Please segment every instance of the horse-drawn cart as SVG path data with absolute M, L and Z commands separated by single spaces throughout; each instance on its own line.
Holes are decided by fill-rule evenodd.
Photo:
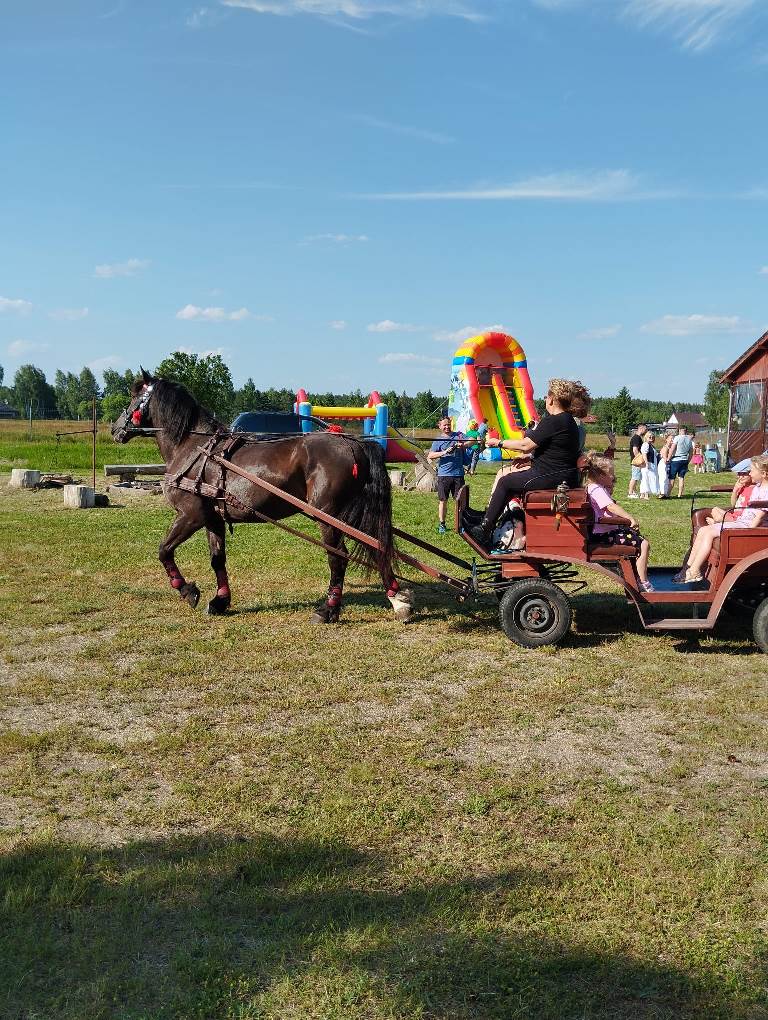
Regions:
M 475 554 L 470 561 L 452 554 L 392 525 L 391 490 L 381 447 L 349 436 L 321 433 L 264 440 L 227 431 L 180 385 L 145 374 L 136 386 L 133 401 L 113 427 L 113 437 L 121 444 L 140 434 L 155 434 L 165 464 L 164 493 L 178 514 L 160 546 L 159 557 L 175 590 L 194 607 L 201 596 L 197 586 L 183 578 L 173 557 L 177 547 L 199 529 L 207 530 L 218 594 L 208 604 L 209 613 L 226 612 L 231 598 L 225 559 L 226 524 L 266 522 L 327 550 L 331 576 L 327 597 L 313 615 L 317 622 L 332 623 L 339 619 L 346 565 L 353 560 L 377 571 L 398 619 L 409 619 L 413 602 L 395 574 L 397 563 L 405 563 L 449 587 L 461 601 L 494 593 L 498 599 L 501 625 L 510 640 L 529 648 L 559 643 L 571 629 L 572 611 L 568 594 L 583 589 L 590 572 L 617 583 L 637 611 L 643 628 L 650 631 L 710 631 L 728 602 L 752 614 L 754 641 L 768 653 L 768 527 L 723 529 L 714 544 L 701 581 L 676 584 L 676 568 L 650 568 L 653 591 L 642 590 L 635 566 L 637 550 L 626 546 L 601 544 L 592 534 L 593 514 L 585 489 L 529 491 L 523 495 L 527 546 L 519 552 L 490 553 L 474 542 L 468 531 L 482 515 L 469 507 L 469 488 L 463 487 L 456 501 L 456 528 Z M 393 546 L 395 539 L 423 550 L 463 571 L 462 578 L 438 569 Z M 282 522 L 298 512 L 318 523 L 322 541 Z M 692 539 L 708 514 L 707 509 L 697 509 L 692 506 Z M 345 536 L 358 543 L 350 554 L 344 545 Z

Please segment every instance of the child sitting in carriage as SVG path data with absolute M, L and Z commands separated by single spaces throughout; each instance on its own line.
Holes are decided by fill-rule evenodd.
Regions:
M 600 544 L 631 546 L 640 551 L 636 561 L 636 567 L 639 580 L 639 589 L 644 592 L 653 592 L 654 588 L 648 578 L 647 570 L 650 546 L 648 540 L 641 535 L 638 529 L 638 522 L 613 499 L 613 491 L 615 484 L 614 464 L 611 458 L 590 451 L 584 456 L 587 492 L 594 515 L 594 523 L 592 527 L 592 537 L 599 540 Z M 608 515 L 627 521 L 626 526 L 601 523 L 603 518 Z

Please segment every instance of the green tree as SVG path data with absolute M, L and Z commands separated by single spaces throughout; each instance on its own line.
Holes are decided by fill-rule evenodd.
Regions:
M 623 386 L 615 398 L 605 400 L 604 404 L 601 404 L 599 417 L 602 425 L 613 429 L 617 434 L 624 435 L 628 434 L 634 425 L 638 424 L 638 410 L 636 402 L 632 399 L 627 388 Z
M 198 401 L 202 405 L 218 417 L 225 420 L 231 416 L 234 403 L 234 387 L 229 369 L 219 354 L 200 356 L 176 350 L 156 367 L 155 374 L 164 378 L 184 384 Z
M 729 387 L 721 383 L 722 370 L 713 370 L 709 376 L 704 398 L 704 414 L 709 425 L 713 428 L 725 428 L 728 423 L 729 397 Z
M 73 419 L 78 416 L 77 409 L 81 399 L 78 378 L 71 372 L 64 373 L 61 369 L 55 372 L 54 387 L 57 407 L 61 417 Z
M 101 399 L 101 420 L 107 422 L 112 422 L 116 420 L 127 406 L 129 399 L 128 397 L 118 393 L 113 393 Z
M 31 410 L 32 416 L 44 414 L 55 407 L 56 402 L 54 390 L 47 382 L 44 372 L 32 364 L 24 364 L 16 371 L 12 388 L 12 403 L 21 413 L 26 414 Z
M 129 397 L 131 392 L 131 388 L 136 378 L 137 373 L 131 370 L 121 373 L 114 369 L 108 368 L 103 371 L 103 384 L 102 393 L 103 397 L 119 395 L 125 399 Z
M 254 410 L 258 407 L 257 402 L 259 392 L 256 388 L 252 378 L 249 377 L 243 387 L 236 391 L 234 397 L 233 412 L 237 413 L 245 411 L 250 411 Z

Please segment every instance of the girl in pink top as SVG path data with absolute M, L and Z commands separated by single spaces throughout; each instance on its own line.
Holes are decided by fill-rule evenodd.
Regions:
M 653 592 L 654 588 L 648 578 L 647 568 L 649 553 L 649 541 L 639 533 L 636 519 L 626 512 L 613 498 L 615 479 L 613 460 L 590 451 L 586 456 L 587 493 L 594 513 L 594 523 L 592 529 L 592 537 L 602 545 L 620 545 L 631 546 L 639 550 L 639 555 L 636 560 L 636 567 L 639 580 L 639 589 L 644 592 Z M 608 515 L 627 521 L 627 526 L 618 526 L 614 523 L 604 524 L 600 522 Z
M 720 535 L 722 529 L 753 528 L 768 523 L 768 517 L 765 509 L 750 505 L 768 500 L 768 456 L 762 455 L 751 459 L 749 479 L 754 486 L 748 504 L 742 508 L 738 508 L 738 516 L 733 520 L 733 512 L 725 512 L 719 523 L 713 515 L 712 522 L 700 528 L 689 555 L 687 568 L 684 575 L 680 576 L 679 583 L 692 583 L 704 580 L 702 570 L 710 554 L 714 540 Z M 742 489 L 749 483 L 745 480 Z

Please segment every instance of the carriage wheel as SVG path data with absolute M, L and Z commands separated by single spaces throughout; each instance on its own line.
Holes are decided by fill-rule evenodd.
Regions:
M 762 651 L 768 653 L 768 598 L 764 598 L 758 606 L 753 617 L 753 634 L 755 642 Z
M 572 609 L 569 599 L 561 589 L 551 582 L 542 578 L 526 578 L 515 582 L 505 591 L 500 603 L 499 612 L 502 629 L 513 642 L 526 648 L 534 648 L 550 644 L 557 644 L 569 631 L 572 620 Z

